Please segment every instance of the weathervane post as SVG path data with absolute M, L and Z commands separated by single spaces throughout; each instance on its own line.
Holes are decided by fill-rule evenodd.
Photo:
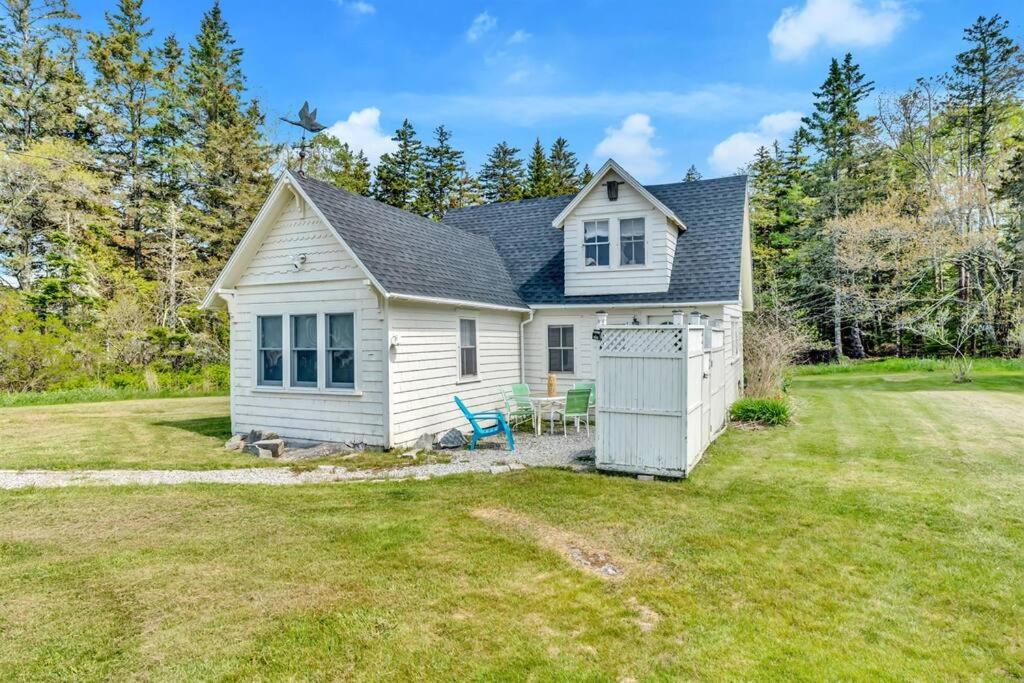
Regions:
M 301 138 L 299 148 L 299 175 L 304 175 L 303 167 L 306 154 L 306 142 L 305 131 L 315 134 L 327 128 L 316 120 L 317 109 L 310 111 L 308 101 L 305 101 L 302 107 L 298 113 L 299 121 L 293 121 L 281 116 L 281 120 L 292 125 L 302 128 L 304 131 Z

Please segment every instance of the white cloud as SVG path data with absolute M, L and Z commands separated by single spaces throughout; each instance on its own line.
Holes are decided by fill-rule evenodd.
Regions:
M 653 146 L 652 141 L 656 132 L 648 114 L 634 113 L 626 117 L 619 126 L 606 128 L 606 137 L 599 142 L 594 151 L 595 160 L 602 162 L 608 158 L 613 158 L 630 173 L 643 182 L 657 177 L 663 171 L 663 165 L 659 158 L 665 154 L 664 150 Z
M 713 170 L 722 174 L 734 173 L 751 161 L 757 149 L 762 146 L 769 146 L 776 140 L 787 136 L 799 127 L 802 115 L 796 111 L 786 111 L 767 115 L 761 118 L 755 130 L 734 133 L 714 147 L 708 161 Z
M 897 0 L 882 0 L 875 11 L 865 6 L 861 0 L 807 0 L 803 7 L 786 7 L 768 34 L 774 56 L 782 60 L 791 60 L 803 57 L 820 42 L 833 47 L 882 45 L 890 42 L 907 17 L 903 7 Z
M 371 164 L 375 166 L 382 154 L 392 152 L 397 148 L 397 144 L 391 138 L 390 134 L 383 132 L 380 126 L 380 110 L 374 107 L 369 107 L 358 111 L 351 112 L 347 120 L 334 123 L 324 132 L 346 143 L 354 150 L 361 150 L 365 153 Z
M 522 29 L 517 29 L 507 40 L 507 44 L 517 44 L 524 43 L 532 37 L 531 34 Z
M 355 14 L 360 15 L 373 15 L 376 11 L 376 7 L 372 4 L 364 0 L 336 0 L 337 4 Z
M 485 11 L 474 18 L 466 32 L 466 39 L 470 42 L 476 42 L 487 33 L 494 29 L 497 24 L 497 19 Z

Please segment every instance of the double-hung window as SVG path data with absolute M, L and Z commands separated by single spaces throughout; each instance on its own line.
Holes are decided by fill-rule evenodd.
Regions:
M 257 321 L 257 357 L 257 384 L 265 386 L 282 386 L 283 375 L 282 317 L 282 316 L 258 316 Z
M 621 253 L 620 265 L 641 265 L 645 263 L 645 224 L 644 217 L 639 218 L 623 219 L 619 221 Z
M 574 371 L 574 338 L 572 325 L 548 325 L 548 332 L 549 372 L 563 372 L 570 373 Z
M 317 368 L 317 314 L 297 315 L 290 316 L 291 324 L 291 370 L 290 385 L 298 387 L 317 387 L 318 383 Z
M 584 221 L 584 266 L 608 266 L 610 261 L 609 220 L 604 220 Z
M 354 314 L 327 314 L 326 319 L 326 334 L 327 338 L 326 349 L 327 356 L 326 360 L 328 373 L 327 386 L 331 388 L 340 388 L 353 389 L 355 385 L 355 359 Z
M 460 354 L 460 376 L 465 377 L 474 377 L 478 374 L 477 353 L 476 321 L 472 319 L 460 319 L 459 323 L 460 325 L 459 346 Z

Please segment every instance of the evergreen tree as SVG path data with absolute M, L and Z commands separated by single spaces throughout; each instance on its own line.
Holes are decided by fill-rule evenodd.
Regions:
M 502 141 L 495 146 L 489 155 L 479 174 L 479 181 L 483 195 L 489 202 L 501 202 L 521 199 L 523 195 L 524 174 L 522 160 L 518 157 L 519 149 L 513 147 Z
M 190 164 L 194 162 L 195 150 L 190 139 L 189 109 L 183 73 L 184 53 L 174 34 L 170 34 L 164 41 L 156 54 L 157 64 L 155 78 L 158 94 L 155 99 L 153 128 L 149 137 L 146 158 L 153 176 L 155 204 L 153 211 L 160 216 L 164 215 L 169 202 L 179 200 L 185 189 L 185 183 Z
M 395 152 L 382 155 L 377 166 L 373 194 L 374 198 L 387 204 L 408 210 L 412 210 L 422 187 L 424 174 L 422 146 L 411 123 L 407 118 L 396 132 L 392 139 L 399 144 Z
M 575 154 L 569 150 L 567 140 L 559 136 L 552 145 L 548 162 L 550 178 L 550 194 L 554 196 L 578 192 L 581 186 L 577 166 L 577 160 Z
M 983 183 L 988 183 L 996 141 L 996 129 L 1008 116 L 1024 82 L 1024 71 L 1020 46 L 1006 34 L 1010 23 L 996 15 L 990 18 L 979 17 L 974 24 L 964 30 L 964 38 L 970 47 L 957 55 L 952 74 L 946 78 L 950 93 L 950 122 L 964 137 L 968 165 Z
M 484 198 L 478 180 L 464 168 L 459 179 L 453 208 L 456 208 L 479 205 L 484 203 Z
M 152 192 L 146 151 L 154 124 L 153 117 L 157 94 L 153 50 L 145 45 L 153 31 L 145 27 L 149 20 L 142 14 L 142 0 L 118 0 L 117 12 L 105 14 L 107 33 L 89 33 L 89 55 L 97 75 L 94 90 L 101 114 L 99 147 L 116 177 L 117 208 L 120 215 L 120 246 L 131 253 L 135 270 L 143 269 L 145 239 L 152 226 L 147 224 L 146 207 Z
M 452 134 L 441 124 L 434 130 L 435 144 L 425 147 L 423 161 L 423 184 L 417 202 L 418 213 L 435 220 L 440 220 L 448 210 L 456 205 L 460 179 L 466 169 L 462 152 L 451 146 L 450 142 Z
M 203 18 L 185 70 L 186 92 L 194 126 L 193 137 L 196 146 L 198 175 L 188 190 L 196 199 L 190 223 L 198 229 L 208 271 L 214 273 L 229 255 L 263 203 L 270 185 L 270 150 L 259 131 L 264 122 L 264 117 L 256 100 L 244 103 L 245 80 L 241 70 L 242 49 L 233 47 L 234 41 L 222 14 L 217 0 Z
M 579 183 L 581 188 L 585 186 L 592 180 L 593 176 L 593 172 L 590 168 L 588 164 L 585 164 L 583 170 L 580 175 Z
M 6 0 L 0 7 L 0 132 L 5 143 L 16 149 L 24 149 L 40 138 L 73 135 L 80 127 L 79 106 L 86 104 L 84 82 L 76 64 L 78 32 L 72 22 L 79 19 L 66 0 Z
M 354 193 L 369 196 L 371 177 L 371 168 L 368 160 L 362 150 L 354 152 L 348 144 L 325 132 L 321 132 L 312 137 L 307 148 L 307 157 L 304 168 L 306 175 L 319 179 Z M 297 158 L 289 159 L 290 167 L 297 167 Z
M 701 173 L 697 170 L 696 166 L 691 164 L 684 175 L 683 182 L 692 182 L 697 181 L 702 179 Z
M 551 180 L 548 161 L 544 148 L 541 143 L 539 138 L 537 138 L 531 154 L 527 169 L 527 174 L 524 197 L 541 197 L 550 196 Z

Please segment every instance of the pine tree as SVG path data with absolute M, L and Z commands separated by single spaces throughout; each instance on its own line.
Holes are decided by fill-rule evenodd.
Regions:
M 423 185 L 417 203 L 418 213 L 435 220 L 440 220 L 448 210 L 456 205 L 459 181 L 465 170 L 462 151 L 456 149 L 450 145 L 452 134 L 441 124 L 434 130 L 435 144 L 425 147 L 423 161 Z
M 585 164 L 583 170 L 580 175 L 579 183 L 581 188 L 585 186 L 592 180 L 593 176 L 593 172 L 590 168 L 588 164 Z
M 457 190 L 455 196 L 453 208 L 476 206 L 484 203 L 484 198 L 477 178 L 471 174 L 464 168 L 458 182 Z
M 550 189 L 551 183 L 548 160 L 544 149 L 538 137 L 535 142 L 527 169 L 527 175 L 524 197 L 543 197 L 551 195 Z
M 575 154 L 569 150 L 567 140 L 559 136 L 552 145 L 548 162 L 550 177 L 550 195 L 555 196 L 565 194 L 570 194 L 578 192 L 581 186 L 578 174 L 577 161 Z
M 131 253 L 135 270 L 142 270 L 144 261 L 144 243 L 153 226 L 147 224 L 146 208 L 152 189 L 146 153 L 154 123 L 153 118 L 157 95 L 153 50 L 145 45 L 153 31 L 146 28 L 149 19 L 142 14 L 142 0 L 118 0 L 117 12 L 106 13 L 107 33 L 89 33 L 89 55 L 97 75 L 93 88 L 101 111 L 100 138 L 99 146 L 109 166 L 117 176 L 115 205 L 120 213 L 120 246 Z
M 518 157 L 519 149 L 513 147 L 502 141 L 495 146 L 489 155 L 479 174 L 479 181 L 483 195 L 489 202 L 501 202 L 521 199 L 523 195 L 524 174 L 522 160 Z
M 393 140 L 399 144 L 395 152 L 382 155 L 377 166 L 373 194 L 374 198 L 387 204 L 412 211 L 422 186 L 424 172 L 422 146 L 411 123 L 406 118 L 402 125 L 395 133 Z
M 1020 46 L 1006 34 L 1009 22 L 996 15 L 989 18 L 979 17 L 974 24 L 964 30 L 964 39 L 970 47 L 957 55 L 951 76 L 946 78 L 950 93 L 950 117 L 952 125 L 964 135 L 968 166 L 984 184 L 988 184 L 996 142 L 996 129 L 1008 116 L 1024 82 L 1024 71 Z
M 325 132 L 321 132 L 312 137 L 307 147 L 307 157 L 304 168 L 306 175 L 319 179 L 354 193 L 369 196 L 371 176 L 371 168 L 368 160 L 362 150 L 354 152 L 348 144 Z M 297 167 L 297 157 L 289 160 L 289 167 Z
M 154 123 L 148 142 L 146 157 L 153 176 L 155 205 L 151 210 L 162 219 L 170 202 L 177 201 L 185 190 L 185 183 L 190 164 L 194 162 L 195 148 L 191 145 L 188 100 L 183 76 L 184 53 L 174 34 L 170 34 L 164 41 L 156 55 L 157 64 L 155 79 L 158 92 L 154 107 Z
M 692 182 L 697 181 L 703 179 L 701 174 L 696 167 L 697 166 L 691 164 L 684 175 L 683 182 Z
M 256 100 L 244 104 L 245 80 L 241 70 L 242 50 L 234 47 L 234 41 L 222 14 L 217 0 L 201 21 L 199 33 L 189 51 L 189 60 L 185 69 L 186 90 L 194 127 L 192 135 L 196 149 L 198 176 L 188 189 L 196 201 L 190 223 L 198 228 L 208 272 L 213 273 L 227 258 L 262 204 L 270 185 L 270 150 L 260 132 L 264 117 Z
M 79 108 L 85 104 L 85 84 L 76 64 L 78 31 L 72 23 L 80 18 L 71 8 L 67 0 L 6 0 L 0 7 L 0 133 L 4 142 L 16 149 L 24 149 L 40 138 L 72 135 L 81 127 Z

